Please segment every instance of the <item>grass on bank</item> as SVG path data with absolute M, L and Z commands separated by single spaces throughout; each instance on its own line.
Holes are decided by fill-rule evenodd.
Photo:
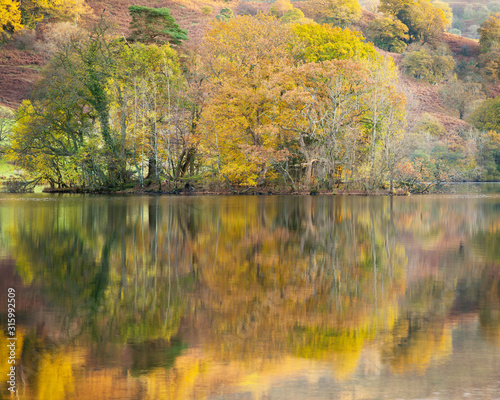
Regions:
M 12 175 L 13 175 L 15 171 L 15 167 L 7 162 L 3 160 L 0 159 L 0 180 L 3 181 L 7 179 Z

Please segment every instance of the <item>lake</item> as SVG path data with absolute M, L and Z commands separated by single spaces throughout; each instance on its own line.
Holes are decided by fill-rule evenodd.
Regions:
M 86 399 L 228 399 L 500 399 L 500 185 L 453 185 L 447 194 L 400 197 L 340 196 L 180 196 L 0 195 L 0 361 L 0 398 L 10 398 L 7 382 L 9 348 L 7 304 L 9 288 L 15 289 L 15 384 L 19 399 L 41 400 Z

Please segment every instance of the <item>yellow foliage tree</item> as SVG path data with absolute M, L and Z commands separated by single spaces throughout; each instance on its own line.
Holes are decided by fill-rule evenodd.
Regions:
M 81 16 L 90 13 L 91 9 L 87 5 L 84 0 L 23 0 L 20 7 L 23 23 L 28 26 L 33 27 L 39 22 L 45 19 L 64 20 L 70 20 L 77 22 Z
M 23 26 L 21 22 L 21 12 L 19 9 L 19 3 L 13 0 L 0 0 L 0 34 L 7 32 L 11 33 L 16 31 L 22 28 Z
M 205 38 L 205 51 L 204 58 L 212 85 L 211 89 L 212 97 L 206 106 L 202 117 L 205 129 L 204 151 L 217 173 L 236 184 L 254 186 L 262 182 L 264 178 L 269 178 L 271 164 L 284 160 L 287 154 L 287 150 L 280 150 L 280 143 L 282 139 L 276 126 L 276 118 L 280 117 L 273 112 L 281 90 L 276 84 L 275 77 L 291 60 L 287 45 L 290 31 L 273 18 L 261 16 L 256 18 L 245 16 L 225 22 L 216 22 Z

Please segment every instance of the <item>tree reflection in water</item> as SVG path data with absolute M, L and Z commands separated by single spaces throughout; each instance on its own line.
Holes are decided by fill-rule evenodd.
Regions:
M 499 345 L 499 277 L 498 232 L 500 212 L 493 201 L 473 199 L 462 201 L 445 198 L 368 198 L 364 197 L 71 197 L 42 201 L 6 202 L 0 212 L 7 253 L 16 260 L 16 271 L 26 286 L 44 302 L 41 310 L 31 310 L 20 328 L 24 341 L 19 361 L 25 366 L 22 399 L 110 398 L 181 399 L 244 391 L 267 396 L 278 380 L 307 373 L 314 382 L 315 371 L 328 371 L 337 382 L 347 381 L 366 370 L 373 374 L 424 374 L 432 367 L 453 357 L 452 331 L 457 328 L 457 314 L 479 319 L 480 333 L 494 345 Z

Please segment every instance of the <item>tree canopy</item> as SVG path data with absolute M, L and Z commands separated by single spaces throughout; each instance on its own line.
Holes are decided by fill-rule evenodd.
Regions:
M 500 97 L 497 97 L 493 99 L 488 99 L 482 102 L 480 106 L 472 113 L 470 120 L 473 125 L 479 129 L 490 130 L 500 132 Z
M 492 13 L 487 20 L 483 22 L 478 30 L 480 37 L 479 41 L 481 48 L 481 52 L 487 52 L 495 48 L 500 47 L 500 12 Z
M 178 24 L 171 15 L 168 8 L 154 8 L 136 5 L 131 5 L 129 9 L 132 20 L 130 24 L 132 31 L 130 40 L 146 43 L 150 43 L 169 42 L 176 45 L 180 44 L 182 40 L 187 40 L 187 31 L 180 28 Z
M 19 8 L 19 3 L 13 0 L 0 0 L 0 35 L 4 32 L 12 33 L 22 28 L 21 17 L 21 12 Z
M 407 26 L 397 19 L 386 17 L 374 19 L 368 26 L 368 37 L 378 47 L 391 52 L 402 53 L 407 47 L 406 43 L 409 41 L 408 28 Z
M 364 42 L 363 37 L 360 32 L 347 29 L 343 29 L 326 24 L 322 25 L 315 23 L 308 23 L 310 24 L 294 25 L 292 31 L 298 42 L 296 45 L 297 56 L 307 62 L 316 62 L 337 59 L 352 59 L 357 60 L 369 58 L 376 59 L 378 56 L 373 46 Z
M 396 18 L 408 28 L 408 43 L 419 41 L 428 42 L 434 42 L 438 37 L 451 23 L 451 18 L 452 14 L 448 5 L 441 2 L 435 4 L 429 0 L 381 0 L 379 10 L 386 15 Z
M 312 14 L 315 15 L 315 19 L 323 23 L 329 23 L 335 25 L 333 26 L 345 27 L 357 22 L 360 18 L 362 14 L 360 5 L 358 0 L 312 0 L 307 4 Z

